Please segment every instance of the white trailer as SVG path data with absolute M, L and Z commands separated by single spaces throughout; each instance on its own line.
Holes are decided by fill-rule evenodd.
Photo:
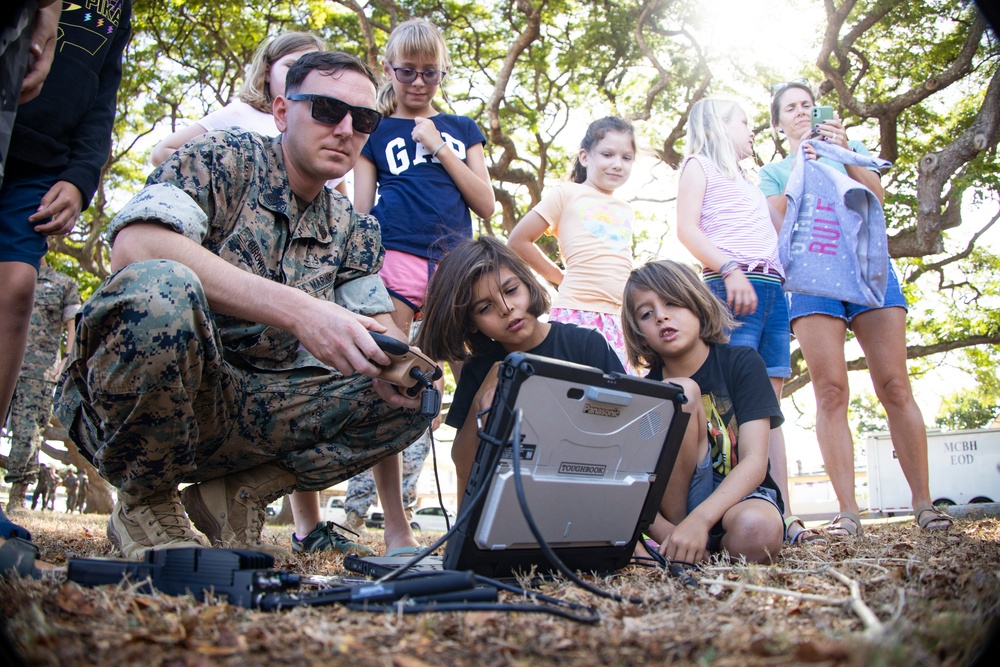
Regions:
M 929 485 L 932 500 L 936 503 L 963 505 L 973 503 L 1000 502 L 1000 428 L 941 432 L 937 430 L 928 431 L 928 453 Z M 912 511 L 910 491 L 888 433 L 874 433 L 867 436 L 869 510 L 884 512 Z

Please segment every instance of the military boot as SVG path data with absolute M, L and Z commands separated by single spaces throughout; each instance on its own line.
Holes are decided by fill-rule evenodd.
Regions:
M 11 486 L 9 491 L 8 500 L 6 507 L 7 512 L 13 513 L 25 509 L 25 495 L 27 491 L 27 482 L 14 482 Z
M 109 538 L 120 550 L 126 558 L 142 559 L 150 549 L 156 549 L 180 547 L 208 546 L 207 542 L 193 530 L 181 504 L 176 489 L 166 492 L 161 492 L 134 504 L 127 504 L 118 499 L 108 521 L 107 532 Z
M 248 470 L 188 486 L 181 493 L 182 501 L 194 525 L 208 537 L 213 546 L 258 550 L 276 556 L 286 557 L 291 555 L 288 550 L 277 545 L 262 543 L 261 536 L 265 519 L 265 509 L 270 502 L 294 490 L 296 482 L 295 475 L 274 465 L 262 465 Z
M 355 512 L 348 511 L 345 515 L 344 527 L 357 534 L 367 533 L 364 518 Z

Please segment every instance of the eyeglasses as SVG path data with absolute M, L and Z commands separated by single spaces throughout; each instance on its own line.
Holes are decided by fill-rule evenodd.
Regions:
M 351 114 L 353 130 L 363 134 L 370 134 L 376 130 L 382 119 L 382 114 L 373 109 L 351 105 L 332 97 L 315 94 L 296 93 L 285 97 L 292 101 L 311 101 L 311 117 L 318 122 L 331 125 L 339 124 L 347 114 Z
M 432 69 L 421 71 L 410 68 L 401 67 L 397 68 L 390 65 L 390 67 L 393 71 L 396 79 L 402 83 L 413 83 L 419 74 L 425 84 L 431 86 L 438 85 L 444 77 L 446 72 L 442 70 Z
M 809 89 L 809 81 L 805 78 L 799 78 L 788 81 L 777 83 L 770 87 L 770 92 L 772 96 L 790 86 L 803 86 Z

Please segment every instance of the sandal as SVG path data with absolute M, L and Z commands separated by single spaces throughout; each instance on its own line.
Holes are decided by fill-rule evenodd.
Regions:
M 948 530 L 951 526 L 953 522 L 952 517 L 936 506 L 930 505 L 927 505 L 916 508 L 914 516 L 916 522 L 921 530 L 929 531 Z
M 856 537 L 862 534 L 863 530 L 860 518 L 857 514 L 850 512 L 841 512 L 835 516 L 833 520 L 824 527 L 825 532 L 833 536 L 842 537 Z
M 811 542 L 822 543 L 826 541 L 818 531 L 805 527 L 800 518 L 794 515 L 790 515 L 784 519 L 785 533 L 785 541 L 791 545 L 798 545 Z

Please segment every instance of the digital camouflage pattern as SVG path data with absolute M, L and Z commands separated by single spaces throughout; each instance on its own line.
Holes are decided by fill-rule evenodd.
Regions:
M 79 319 L 76 351 L 57 395 L 57 412 L 78 445 L 90 453 L 102 475 L 119 489 L 119 499 L 129 505 L 174 488 L 178 482 L 198 482 L 269 463 L 295 473 L 299 490 L 320 490 L 350 477 L 409 444 L 421 433 L 424 421 L 416 412 L 391 407 L 377 396 L 369 377 L 344 375 L 314 359 L 289 332 L 211 313 L 198 277 L 183 264 L 156 259 L 132 264 L 111 275 L 84 306 Z M 356 213 L 347 198 L 327 189 L 302 211 L 288 184 L 279 138 L 270 140 L 253 133 L 209 132 L 175 153 L 150 176 L 146 188 L 124 207 L 108 228 L 111 238 L 126 225 L 154 218 L 194 240 L 236 266 L 369 315 L 391 311 L 391 303 L 376 273 L 384 253 L 376 220 Z
M 429 434 L 425 431 L 419 438 L 402 451 L 402 494 L 404 507 L 411 507 L 417 503 L 417 484 L 425 461 L 430 450 Z M 350 479 L 344 502 L 345 511 L 356 514 L 361 517 L 365 517 L 376 499 L 376 490 L 373 473 L 370 469 L 364 471 Z
M 35 481 L 38 469 L 38 454 L 45 428 L 51 416 L 56 370 L 59 361 L 62 332 L 66 323 L 71 321 L 80 307 L 80 295 L 74 282 L 67 276 L 47 266 L 42 266 L 38 275 L 25 355 L 12 399 L 8 424 L 11 432 L 11 446 L 8 471 L 4 479 L 10 483 Z

